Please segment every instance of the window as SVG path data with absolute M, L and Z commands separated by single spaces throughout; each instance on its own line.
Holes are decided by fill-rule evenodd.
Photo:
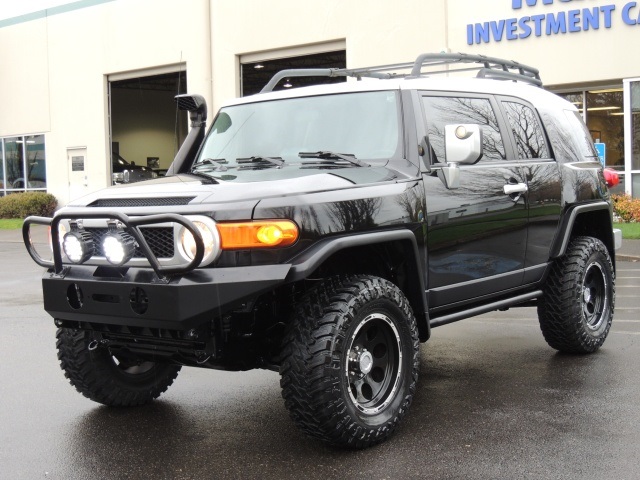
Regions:
M 571 127 L 570 130 L 576 143 L 580 149 L 580 154 L 585 157 L 598 157 L 598 155 L 594 148 L 591 135 L 587 127 L 583 121 L 581 115 L 577 112 L 569 110 L 565 110 L 565 115 L 568 120 Z
M 46 190 L 46 164 L 44 135 L 33 135 L 31 136 L 9 137 L 0 140 L 0 196 L 8 193 L 32 190 Z
M 389 158 L 397 155 L 401 148 L 400 110 L 397 91 L 375 91 L 304 97 L 240 104 L 226 107 L 221 110 L 208 134 L 195 167 L 215 163 L 222 164 L 221 168 L 207 168 L 205 173 L 225 181 L 261 181 L 288 176 L 292 178 L 316 173 L 315 169 L 301 153 L 306 152 L 330 151 L 353 156 L 362 161 L 386 164 Z M 246 164 L 247 158 L 254 157 L 276 157 L 284 162 L 282 168 L 252 168 Z
M 575 105 L 588 128 L 589 137 L 592 141 L 605 144 L 606 152 L 606 166 L 624 170 L 624 133 L 623 96 L 622 87 L 615 85 L 586 91 L 571 92 L 558 94 L 563 98 Z M 581 124 L 578 130 L 582 135 L 584 128 Z M 581 145 L 586 139 L 580 138 Z M 576 123 L 571 119 L 571 124 Z
M 483 160 L 504 160 L 506 156 L 503 140 L 500 131 L 497 118 L 489 100 L 481 98 L 453 97 L 423 97 L 427 119 L 429 143 L 435 156 L 434 161 L 443 162 L 445 158 L 444 126 L 452 124 L 477 124 L 481 126 L 483 133 Z
M 336 40 L 326 42 L 288 47 L 275 50 L 266 50 L 243 54 L 239 57 L 240 67 L 240 96 L 246 96 L 260 92 L 277 71 L 300 68 L 313 69 L 346 68 L 346 40 Z M 291 77 L 283 79 L 275 86 L 274 90 L 279 90 L 298 87 L 342 82 L 346 82 L 346 77 L 335 77 L 317 76 L 315 77 Z
M 543 131 L 535 113 L 530 107 L 519 103 L 504 101 L 503 105 L 507 114 L 508 120 L 516 141 L 519 158 L 525 159 L 550 158 Z

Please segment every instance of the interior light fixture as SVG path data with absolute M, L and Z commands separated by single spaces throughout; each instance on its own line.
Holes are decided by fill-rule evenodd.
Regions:
M 608 114 L 611 116 L 623 116 L 624 114 L 624 112 L 612 112 Z
M 260 69 L 264 68 L 264 65 L 259 63 L 255 65 L 254 64 L 254 69 Z
M 621 88 L 611 88 L 609 89 L 591 90 L 587 93 L 593 94 L 612 93 L 618 92 L 622 92 L 624 90 Z
M 593 107 L 587 108 L 587 111 L 602 111 L 617 110 L 621 109 L 621 107 L 615 106 L 606 106 L 604 107 Z
M 292 84 L 291 84 L 289 79 L 287 79 L 285 84 L 282 86 L 285 88 L 291 88 L 292 86 Z

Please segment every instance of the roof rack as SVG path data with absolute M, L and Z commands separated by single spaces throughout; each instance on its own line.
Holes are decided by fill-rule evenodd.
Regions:
M 513 61 L 479 55 L 472 55 L 461 53 L 432 53 L 419 55 L 415 61 L 403 63 L 355 69 L 324 68 L 320 69 L 290 69 L 277 72 L 259 93 L 271 92 L 281 79 L 296 77 L 312 77 L 316 76 L 329 77 L 353 77 L 359 80 L 364 77 L 381 79 L 400 78 L 417 78 L 436 74 L 467 71 L 478 71 L 476 77 L 525 82 L 541 87 L 542 83 L 538 69 Z M 438 70 L 423 72 L 423 69 L 458 64 L 477 64 L 470 67 Z M 411 69 L 410 73 L 399 73 L 399 71 Z

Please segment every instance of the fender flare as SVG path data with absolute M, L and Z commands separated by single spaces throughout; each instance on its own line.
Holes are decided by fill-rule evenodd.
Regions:
M 414 257 L 409 263 L 410 267 L 408 273 L 413 284 L 418 286 L 411 292 L 404 292 L 411 302 L 414 309 L 419 308 L 420 312 L 415 312 L 420 334 L 420 341 L 426 341 L 430 335 L 430 328 L 428 314 L 428 307 L 426 294 L 424 269 L 420 262 L 420 257 L 415 234 L 411 230 L 405 229 L 379 231 L 328 238 L 318 242 L 290 260 L 291 268 L 286 278 L 286 282 L 294 282 L 306 279 L 324 262 L 337 252 L 350 248 L 367 246 L 385 243 L 402 242 L 405 247 L 405 255 Z
M 578 205 L 572 208 L 562 217 L 559 228 L 559 233 L 554 242 L 550 254 L 551 259 L 561 257 L 566 252 L 577 217 L 581 214 L 602 210 L 610 211 L 610 203 L 603 201 L 597 202 L 585 205 Z

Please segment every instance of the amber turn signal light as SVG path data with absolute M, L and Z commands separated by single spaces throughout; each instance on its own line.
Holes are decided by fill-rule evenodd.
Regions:
M 299 233 L 295 223 L 288 220 L 266 220 L 264 221 L 238 222 L 228 223 L 217 223 L 216 226 L 219 232 L 221 240 L 221 248 L 225 250 L 236 249 L 274 247 L 284 247 L 292 245 L 297 241 Z

